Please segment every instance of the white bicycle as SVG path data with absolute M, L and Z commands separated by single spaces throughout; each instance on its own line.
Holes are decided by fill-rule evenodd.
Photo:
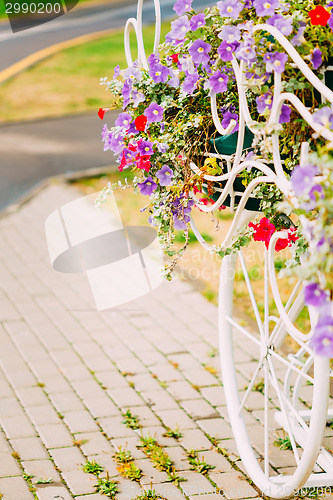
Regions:
M 288 300 L 284 304 L 281 298 L 274 261 L 276 242 L 286 234 L 282 231 L 274 234 L 264 255 L 263 272 L 263 305 L 258 303 L 251 276 L 242 252 L 224 257 L 222 261 L 219 298 L 219 329 L 221 365 L 224 389 L 230 421 L 237 445 L 238 452 L 249 476 L 266 496 L 274 498 L 286 498 L 294 495 L 303 487 L 313 489 L 321 486 L 324 493 L 333 483 L 333 456 L 321 446 L 327 423 L 333 416 L 333 411 L 328 408 L 331 370 L 328 359 L 316 356 L 309 345 L 311 324 L 317 320 L 311 310 L 308 331 L 301 331 L 297 320 L 304 315 L 304 306 L 301 281 L 297 283 L 290 292 Z M 247 204 L 253 191 L 260 183 L 274 183 L 286 197 L 292 196 L 289 182 L 285 175 L 280 155 L 278 132 L 272 133 L 273 149 L 273 166 L 258 160 L 242 160 L 246 126 L 255 135 L 257 131 L 248 109 L 244 83 L 246 78 L 243 65 L 234 58 L 232 65 L 236 77 L 240 107 L 238 140 L 235 155 L 212 154 L 227 167 L 221 176 L 205 175 L 203 180 L 224 183 L 218 190 L 212 206 L 201 206 L 202 211 L 210 212 L 221 206 L 228 197 L 231 208 L 236 207 L 234 219 L 223 245 L 228 246 L 237 229 L 249 223 L 259 212 L 247 210 Z M 273 102 L 268 123 L 277 124 L 283 102 L 289 101 L 316 133 L 333 142 L 333 133 L 326 129 L 321 129 L 314 121 L 310 112 L 294 94 L 282 92 L 281 75 L 275 72 Z M 264 24 L 255 26 L 253 30 L 264 30 L 280 43 L 295 65 L 312 85 L 328 102 L 333 103 L 333 93 L 307 66 L 287 39 L 274 27 Z M 148 69 L 142 34 L 142 10 L 143 0 L 138 0 L 137 19 L 129 18 L 125 30 L 125 51 L 128 65 L 133 64 L 129 40 L 130 26 L 134 28 L 137 40 L 139 65 Z M 250 326 L 244 324 L 244 318 L 239 319 L 234 301 L 235 273 L 236 265 L 241 267 L 242 279 L 246 286 L 254 320 Z M 250 182 L 244 192 L 235 191 L 235 177 L 246 168 L 255 168 L 262 173 Z M 247 382 L 239 371 L 235 351 L 239 351 L 239 346 L 248 351 L 251 362 L 247 364 Z M 233 126 L 224 129 L 219 120 L 215 94 L 211 98 L 212 117 L 217 130 L 222 136 L 228 134 Z M 156 24 L 154 51 L 158 50 L 161 19 L 159 1 L 155 0 Z M 197 239 L 205 248 L 210 249 L 193 222 L 192 227 Z M 307 143 L 302 146 L 301 162 L 307 162 Z M 286 449 L 281 450 L 275 445 L 278 440 Z M 191 163 L 192 170 L 198 173 L 198 168 Z M 271 313 L 271 306 L 275 305 L 275 314 Z

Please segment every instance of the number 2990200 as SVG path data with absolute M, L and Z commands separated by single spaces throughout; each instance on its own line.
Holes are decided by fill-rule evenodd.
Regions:
M 15 2 L 17 3 L 6 3 L 5 6 L 7 14 L 57 14 L 62 12 L 63 8 L 61 3 L 52 3 L 48 2 L 48 3 L 39 2 L 33 3 L 35 2 L 25 2 L 21 3 Z

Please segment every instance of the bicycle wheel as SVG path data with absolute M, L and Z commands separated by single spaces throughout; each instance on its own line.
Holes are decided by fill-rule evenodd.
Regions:
M 275 288 L 275 300 L 270 299 L 275 285 L 275 272 L 269 252 L 274 252 L 275 247 L 265 251 L 263 286 L 263 307 L 257 303 L 258 286 L 253 288 L 253 278 L 241 252 L 223 258 L 220 281 L 219 310 L 219 329 L 221 368 L 228 413 L 239 455 L 249 476 L 265 495 L 272 498 L 286 498 L 295 494 L 306 482 L 313 469 L 319 453 L 326 423 L 330 377 L 329 360 L 315 355 L 309 347 L 306 334 L 295 335 L 298 330 L 296 320 L 302 313 L 303 307 L 301 285 L 296 285 L 282 311 L 280 302 L 280 314 L 271 315 L 270 310 L 278 301 Z M 244 316 L 240 320 L 234 303 L 238 300 L 245 300 L 245 295 L 235 300 L 235 272 L 237 260 L 240 264 L 242 286 L 246 287 L 254 318 L 250 326 L 244 324 Z M 240 349 L 248 353 L 248 361 L 237 364 L 237 355 Z M 317 466 L 318 474 L 323 471 Z

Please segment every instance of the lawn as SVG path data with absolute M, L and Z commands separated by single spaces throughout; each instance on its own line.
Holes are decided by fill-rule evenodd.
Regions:
M 126 66 L 124 50 L 123 29 L 93 41 L 67 49 L 28 69 L 0 86 L 0 122 L 25 120 L 66 115 L 91 111 L 97 111 L 99 107 L 108 107 L 110 103 L 110 96 L 105 91 L 105 87 L 99 85 L 100 78 L 107 76 L 111 78 L 113 74 L 113 68 L 118 64 L 122 67 Z M 152 51 L 154 38 L 154 27 L 150 26 L 144 29 L 145 47 L 148 54 Z M 162 37 L 169 29 L 169 23 L 164 23 L 162 27 Z M 136 53 L 136 41 L 131 36 L 134 58 Z

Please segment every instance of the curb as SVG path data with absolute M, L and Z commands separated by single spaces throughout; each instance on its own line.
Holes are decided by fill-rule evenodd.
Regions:
M 0 72 L 0 84 L 1 84 L 26 69 L 60 51 L 78 45 L 110 35 L 118 31 L 118 29 L 110 29 L 96 32 L 80 36 L 67 41 L 58 43 L 34 53 Z

